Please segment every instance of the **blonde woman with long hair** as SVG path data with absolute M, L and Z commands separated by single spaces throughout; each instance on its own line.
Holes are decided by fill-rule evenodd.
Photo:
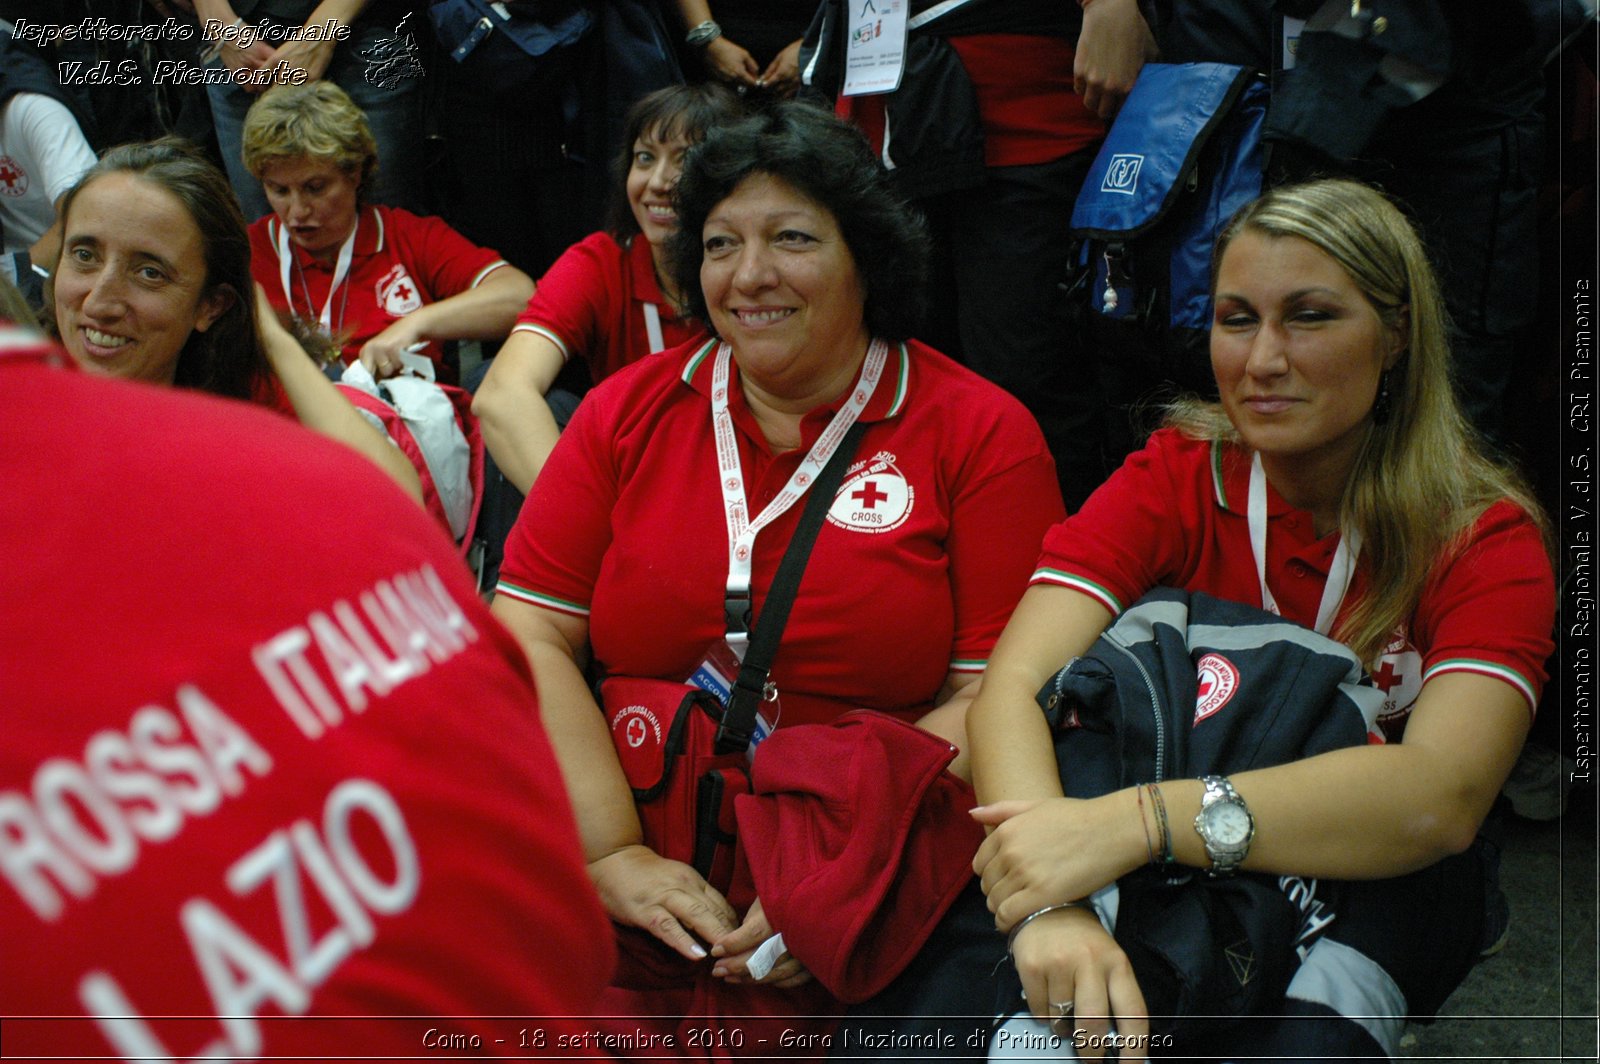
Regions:
M 1390 899 L 1409 899 L 1422 915 L 1383 932 L 1397 957 L 1387 978 L 1356 979 L 1356 1008 L 1299 978 L 1290 983 L 1283 1013 L 1326 1022 L 1261 1022 L 1256 1043 L 1227 1051 L 1324 1057 L 1392 1052 L 1402 1016 L 1435 1008 L 1479 955 L 1485 870 L 1474 840 L 1520 749 L 1540 694 L 1554 611 L 1554 586 L 1539 510 L 1515 476 L 1487 458 L 1474 440 L 1451 396 L 1447 326 L 1432 272 L 1413 227 L 1383 195 L 1352 181 L 1322 181 L 1272 190 L 1230 222 L 1214 256 L 1211 358 L 1221 401 L 1176 406 L 1167 425 L 1073 516 L 1050 531 L 1034 580 L 993 654 L 968 723 L 979 819 L 992 830 L 974 862 L 998 927 L 1009 932 L 1029 1011 L 1046 1021 L 1071 1011 L 1080 1030 L 1137 1040 L 1150 1029 L 1137 973 L 1091 909 L 1068 907 L 1160 856 L 1146 840 L 1169 839 L 1171 860 L 1192 870 L 1355 881 L 1387 913 Z M 1119 613 L 1150 588 L 1164 584 L 1258 606 L 1331 635 L 1357 653 L 1388 696 L 1380 723 L 1389 741 L 1236 774 L 1222 784 L 1179 778 L 1081 801 L 1062 798 L 1061 773 L 1034 693 L 1069 659 L 1084 652 Z M 1426 919 L 1428 906 L 1448 912 L 1447 895 L 1463 898 L 1470 915 L 1441 932 Z M 1227 806 L 1237 839 L 1215 819 L 1196 820 L 1203 806 Z M 1368 915 L 1341 915 L 1339 948 Z

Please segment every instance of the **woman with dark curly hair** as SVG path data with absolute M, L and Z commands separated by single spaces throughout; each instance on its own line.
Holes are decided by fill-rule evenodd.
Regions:
M 78 364 L 90 372 L 200 390 L 227 397 L 289 406 L 303 425 L 359 450 L 420 500 L 420 480 L 408 460 L 343 399 L 277 319 L 251 280 L 249 244 L 244 223 L 227 181 L 215 166 L 175 137 L 112 148 L 62 199 L 62 252 L 46 286 L 46 321 Z
M 747 589 L 757 620 L 818 468 L 857 421 L 866 427 L 811 552 L 771 673 L 783 705 L 777 727 L 826 723 L 861 706 L 916 723 L 960 746 L 966 697 L 1022 587 L 1044 528 L 1063 511 L 1051 461 L 1038 428 L 1017 401 L 909 336 L 917 324 L 924 238 L 918 218 L 894 195 L 860 133 L 822 110 L 786 102 L 738 123 L 714 129 L 686 157 L 675 200 L 680 228 L 671 243 L 673 275 L 687 303 L 716 333 L 636 363 L 599 385 L 582 404 L 537 481 L 508 544 L 494 611 L 523 642 L 540 678 L 542 706 L 576 807 L 594 880 L 614 921 L 683 967 L 683 982 L 646 997 L 607 1002 L 612 1015 L 691 1015 L 694 987 L 720 983 L 752 990 L 739 1006 L 778 1016 L 829 1011 L 802 962 L 784 952 L 765 976 L 750 967 L 752 952 L 775 933 L 772 898 L 735 903 L 689 866 L 649 849 L 608 728 L 578 665 L 591 656 L 604 674 L 682 681 L 730 638 L 725 611 L 729 592 Z

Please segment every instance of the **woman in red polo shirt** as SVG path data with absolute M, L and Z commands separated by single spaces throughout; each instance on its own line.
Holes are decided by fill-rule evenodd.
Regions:
M 1251 1041 L 1228 1051 L 1321 1056 L 1391 1052 L 1405 1015 L 1441 1001 L 1479 954 L 1486 870 L 1473 841 L 1521 748 L 1543 683 L 1555 594 L 1538 508 L 1518 479 L 1476 448 L 1451 393 L 1446 327 L 1432 272 L 1414 229 L 1382 195 L 1351 181 L 1324 181 L 1272 190 L 1232 221 L 1218 244 L 1210 349 L 1221 403 L 1186 405 L 1072 517 L 1051 531 L 1031 586 L 997 646 L 969 720 L 979 819 L 994 828 L 975 862 L 999 927 L 1019 930 L 1012 947 L 1032 1015 L 1103 1037 L 1110 1021 L 1129 1046 L 1148 1032 L 1144 998 L 1131 963 L 1082 899 L 1162 857 L 1190 869 L 1338 880 L 1357 895 L 1384 899 L 1360 912 L 1345 909 L 1330 936 L 1306 940 L 1283 1006 L 1290 1019 L 1246 1030 Z M 1036 691 L 1072 656 L 1083 653 L 1126 606 L 1158 584 L 1260 606 L 1332 636 L 1355 651 L 1390 697 L 1380 721 L 1390 742 L 1337 751 L 1220 780 L 1171 779 L 1083 801 L 1066 800 Z M 1354 984 L 1360 1000 L 1330 1000 L 1322 976 L 1368 962 L 1378 969 Z M 1416 906 L 1442 911 L 1457 891 L 1470 916 L 1441 934 Z M 1428 972 L 1400 974 L 1384 957 L 1427 958 Z M 1383 920 L 1357 951 L 1353 930 Z
M 419 216 L 398 208 L 362 205 L 361 194 L 377 166 L 377 147 L 362 111 L 331 81 L 273 87 L 252 106 L 243 128 L 244 164 L 261 181 L 274 213 L 251 224 L 252 272 L 276 310 L 314 323 L 340 342 L 345 363 L 360 359 L 378 378 L 400 373 L 407 355 L 432 359 L 439 379 L 454 383 L 454 373 L 443 364 L 442 341 L 465 339 L 497 340 L 506 334 L 533 289 L 532 280 L 493 251 L 475 246 L 437 218 Z
M 671 1034 L 701 988 L 745 983 L 739 1007 L 788 1018 L 834 1009 L 799 961 L 786 953 L 766 975 L 750 967 L 751 954 L 774 932 L 761 899 L 733 904 L 689 865 L 648 848 L 610 731 L 577 663 L 591 661 L 603 674 L 683 682 L 728 640 L 727 598 L 746 591 L 758 619 L 817 474 L 855 426 L 866 426 L 811 551 L 770 674 L 782 701 L 777 727 L 828 723 L 854 708 L 875 709 L 959 741 L 964 704 L 1023 583 L 1042 532 L 1064 512 L 1042 435 L 1020 402 L 909 336 L 919 313 L 926 245 L 919 219 L 894 194 L 861 134 L 820 108 L 784 101 L 747 119 L 714 128 L 688 157 L 676 197 L 682 225 L 670 242 L 673 277 L 692 310 L 717 333 L 625 367 L 591 391 L 562 435 L 512 531 L 493 608 L 536 662 L 547 719 L 577 811 L 594 879 L 613 919 L 680 959 L 681 983 L 641 997 L 624 981 L 603 1005 L 612 1016 L 665 1017 Z M 751 1037 L 745 1054 L 776 1051 Z
M 46 321 L 76 362 L 90 373 L 195 389 L 230 398 L 262 402 L 298 419 L 306 427 L 348 445 L 370 459 L 420 502 L 422 495 L 418 474 L 404 455 L 366 421 L 322 374 L 273 314 L 250 276 L 249 244 L 234 196 L 221 172 L 182 141 L 169 139 L 120 146 L 108 152 L 62 200 L 63 250 L 46 286 Z
M 668 87 L 642 98 L 628 113 L 622 149 L 614 164 L 616 179 L 607 231 L 594 233 L 569 249 L 545 274 L 475 395 L 474 409 L 493 458 L 512 485 L 525 496 L 548 456 L 560 430 L 545 397 L 566 361 L 576 355 L 585 360 L 595 384 L 636 359 L 706 334 L 702 325 L 681 313 L 681 295 L 667 273 L 664 257 L 665 240 L 677 227 L 671 196 L 686 150 L 712 127 L 741 113 L 738 99 L 719 85 Z

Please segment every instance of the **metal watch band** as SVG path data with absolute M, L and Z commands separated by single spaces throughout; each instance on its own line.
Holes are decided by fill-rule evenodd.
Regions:
M 1212 864 L 1209 874 L 1215 877 L 1229 876 L 1240 866 L 1247 855 L 1254 833 L 1254 821 L 1242 797 L 1227 778 L 1220 776 L 1205 776 L 1200 778 L 1204 788 L 1200 810 L 1195 819 L 1195 826 Z M 1238 843 L 1225 845 L 1213 838 L 1207 829 L 1207 810 L 1220 803 L 1226 803 L 1237 807 L 1245 816 L 1247 828 L 1244 839 Z

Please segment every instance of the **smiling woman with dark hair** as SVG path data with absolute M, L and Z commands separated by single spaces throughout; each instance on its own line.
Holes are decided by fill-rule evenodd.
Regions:
M 778 1017 L 829 1011 L 802 962 L 786 952 L 765 976 L 750 967 L 752 952 L 773 934 L 770 899 L 725 896 L 690 866 L 648 848 L 606 723 L 579 669 L 589 658 L 606 675 L 683 681 L 728 639 L 726 603 L 747 563 L 748 594 L 758 619 L 818 469 L 855 427 L 865 427 L 811 552 L 770 676 L 783 704 L 778 726 L 829 723 L 853 708 L 875 709 L 962 745 L 965 705 L 997 632 L 1012 608 L 1045 527 L 1063 512 L 1052 464 L 1037 426 L 1016 400 L 908 336 L 912 332 L 922 235 L 917 219 L 892 192 L 858 131 L 821 111 L 782 103 L 769 112 L 710 132 L 684 159 L 673 262 L 677 286 L 717 334 L 631 365 L 591 391 L 553 452 L 510 536 L 494 609 L 536 661 L 546 715 L 579 817 L 594 879 L 614 921 L 681 966 L 682 980 L 659 991 L 602 1003 L 616 1015 L 690 1016 L 697 987 L 736 985 L 751 993 L 741 1004 Z
M 863 286 L 863 326 L 872 334 L 891 339 L 908 339 L 921 321 L 925 303 L 929 242 L 920 218 L 897 197 L 886 192 L 880 166 L 867 149 L 866 140 L 822 110 L 809 106 L 774 107 L 730 128 L 698 149 L 693 168 L 686 171 L 675 197 L 681 225 L 668 244 L 671 268 L 691 314 L 717 325 L 717 318 L 698 282 L 703 261 L 722 257 L 703 242 L 700 232 L 711 212 L 750 178 L 766 178 L 824 209 L 832 218 L 855 263 Z
M 171 138 L 113 148 L 62 199 L 62 252 L 46 286 L 46 320 L 78 365 L 94 373 L 200 390 L 227 397 L 280 405 L 277 386 L 301 423 L 362 452 L 420 501 L 421 484 L 409 461 L 349 405 L 279 322 L 251 280 L 249 244 L 233 194 L 221 172 L 181 140 Z
M 566 363 L 575 358 L 587 364 L 589 378 L 596 384 L 635 360 L 703 335 L 703 325 L 683 312 L 681 291 L 666 268 L 665 242 L 678 225 L 672 197 L 686 151 L 715 126 L 731 121 L 743 112 L 733 93 L 718 85 L 672 86 L 644 96 L 628 111 L 622 148 L 612 164 L 613 185 L 606 230 L 592 234 L 565 251 L 542 278 L 475 395 L 474 410 L 481 420 L 485 442 L 499 467 L 519 493 L 526 494 L 553 447 L 570 409 L 557 413 L 546 399 Z

